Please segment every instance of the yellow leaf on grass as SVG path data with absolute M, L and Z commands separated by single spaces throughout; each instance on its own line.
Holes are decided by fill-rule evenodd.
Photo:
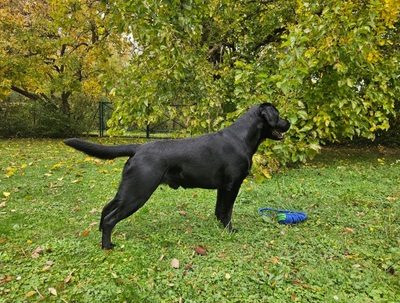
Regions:
M 62 167 L 64 165 L 62 163 L 58 163 L 54 165 L 53 165 L 50 170 L 55 170 Z
M 8 192 L 3 192 L 3 196 L 6 197 L 10 196 L 10 193 Z
M 6 169 L 7 173 L 4 174 L 5 177 L 10 177 L 14 175 L 17 169 L 18 168 L 8 167 Z
M 81 236 L 84 237 L 88 236 L 90 232 L 90 230 L 84 230 L 86 231 L 82 232 Z
M 25 294 L 24 298 L 28 298 L 36 294 L 36 292 L 35 291 L 31 291 L 29 292 L 26 294 Z
M 51 267 L 51 265 L 47 265 L 43 267 L 42 270 L 44 272 L 49 271 Z

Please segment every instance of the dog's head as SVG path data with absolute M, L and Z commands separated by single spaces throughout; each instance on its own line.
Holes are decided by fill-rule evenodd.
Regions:
M 270 103 L 264 103 L 259 106 L 259 112 L 260 116 L 264 119 L 263 124 L 263 134 L 265 138 L 276 140 L 282 140 L 284 137 L 284 133 L 288 131 L 290 127 L 290 121 L 280 118 L 278 110 Z

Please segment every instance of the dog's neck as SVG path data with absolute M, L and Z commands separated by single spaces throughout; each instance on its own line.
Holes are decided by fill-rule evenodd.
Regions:
M 244 142 L 246 146 L 250 147 L 251 156 L 256 152 L 259 146 L 266 138 L 262 136 L 263 122 L 263 118 L 259 114 L 259 106 L 254 106 L 245 113 L 228 128 L 238 137 Z

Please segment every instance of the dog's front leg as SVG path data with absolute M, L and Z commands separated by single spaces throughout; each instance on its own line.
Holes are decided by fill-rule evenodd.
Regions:
M 223 225 L 226 228 L 231 232 L 237 231 L 232 227 L 231 219 L 233 208 L 234 203 L 240 188 L 240 183 L 239 185 L 235 185 L 230 189 L 222 188 L 218 189 L 217 194 L 217 199 L 216 203 L 215 214 L 217 218 Z

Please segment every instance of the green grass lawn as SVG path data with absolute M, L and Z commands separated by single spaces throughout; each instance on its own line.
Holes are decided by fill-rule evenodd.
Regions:
M 0 140 L 0 302 L 241 302 L 396 302 L 400 301 L 400 150 L 372 148 L 327 148 L 314 160 L 306 165 L 285 170 L 258 185 L 250 177 L 243 185 L 235 205 L 233 221 L 238 233 L 230 234 L 219 225 L 213 216 L 216 191 L 196 189 L 174 190 L 162 185 L 140 211 L 117 225 L 112 236 L 117 248 L 108 252 L 102 251 L 99 245 L 101 235 L 98 226 L 101 209 L 115 194 L 124 160 L 103 161 L 90 158 L 63 145 L 59 140 Z M 279 225 L 276 218 L 260 216 L 256 211 L 264 206 L 305 211 L 309 217 L 305 222 L 292 226 Z M 195 253 L 197 245 L 206 248 L 206 256 Z

